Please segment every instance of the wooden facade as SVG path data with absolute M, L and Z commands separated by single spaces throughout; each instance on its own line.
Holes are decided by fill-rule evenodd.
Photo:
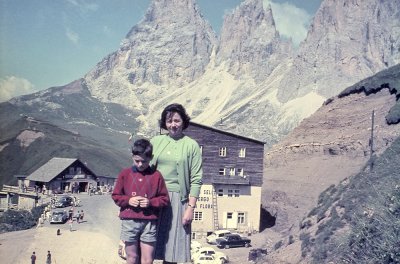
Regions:
M 195 123 L 191 123 L 189 127 L 185 130 L 185 134 L 196 140 L 202 149 L 203 163 L 203 182 L 209 184 L 239 184 L 257 186 L 262 186 L 263 168 L 264 142 L 259 141 L 230 133 L 217 129 Z M 221 171 L 225 169 L 224 173 Z
M 200 238 L 205 236 L 210 232 L 219 229 L 230 229 L 239 232 L 248 232 L 259 231 L 261 200 L 261 190 L 263 175 L 264 142 L 245 137 L 214 128 L 195 123 L 191 123 L 184 133 L 197 141 L 201 148 L 203 159 L 203 184 L 196 208 L 192 228 L 194 238 Z

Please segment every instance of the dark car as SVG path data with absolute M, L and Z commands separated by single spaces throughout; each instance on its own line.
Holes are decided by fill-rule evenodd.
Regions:
M 62 196 L 60 197 L 59 197 L 57 201 L 56 201 L 54 206 L 58 208 L 68 207 L 69 206 L 73 205 L 73 198 L 69 196 Z
M 224 237 L 225 238 L 220 238 L 216 239 L 216 243 L 217 247 L 227 249 L 231 247 L 248 247 L 250 246 L 251 240 L 245 237 L 241 237 L 240 235 L 236 234 L 229 234 Z
M 50 222 L 51 224 L 58 223 L 65 223 L 68 219 L 68 214 L 66 210 L 54 210 L 51 215 Z

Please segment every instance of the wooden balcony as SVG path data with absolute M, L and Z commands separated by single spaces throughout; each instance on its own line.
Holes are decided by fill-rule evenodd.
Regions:
M 211 183 L 214 184 L 224 184 L 243 185 L 250 185 L 250 177 L 248 176 L 242 176 L 244 177 L 238 176 L 220 175 L 216 175 L 211 177 Z

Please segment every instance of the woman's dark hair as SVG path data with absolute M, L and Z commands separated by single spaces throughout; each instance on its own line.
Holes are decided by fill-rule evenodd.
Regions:
M 167 129 L 166 124 L 166 119 L 173 113 L 178 113 L 182 119 L 183 121 L 183 125 L 182 129 L 184 130 L 185 129 L 189 126 L 190 118 L 185 109 L 182 105 L 174 103 L 167 106 L 163 111 L 161 115 L 160 126 L 163 129 Z
M 135 155 L 144 156 L 148 158 L 152 158 L 152 154 L 153 148 L 151 143 L 146 139 L 139 139 L 135 141 L 132 146 L 132 154 Z

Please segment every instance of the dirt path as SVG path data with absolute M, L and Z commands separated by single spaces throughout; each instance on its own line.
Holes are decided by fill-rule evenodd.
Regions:
M 69 231 L 69 224 L 53 225 L 46 223 L 41 227 L 28 230 L 6 233 L 0 235 L 0 258 L 2 264 L 23 264 L 30 263 L 30 256 L 34 250 L 37 256 L 37 263 L 45 263 L 47 250 L 51 250 L 52 256 L 52 264 L 120 264 L 125 263 L 117 254 L 117 250 L 120 224 L 117 214 L 118 209 L 112 201 L 109 195 L 102 196 L 80 196 L 83 206 L 76 209 L 85 211 L 85 221 L 79 225 L 74 221 L 73 232 Z M 247 259 L 250 248 L 216 249 L 216 250 L 221 251 L 228 255 L 231 264 L 237 264 L 248 263 Z M 253 248 L 260 247 L 265 244 L 266 238 L 261 234 L 251 235 Z M 57 236 L 57 229 L 61 229 L 61 235 Z M 199 241 L 205 246 L 210 246 L 204 241 Z

